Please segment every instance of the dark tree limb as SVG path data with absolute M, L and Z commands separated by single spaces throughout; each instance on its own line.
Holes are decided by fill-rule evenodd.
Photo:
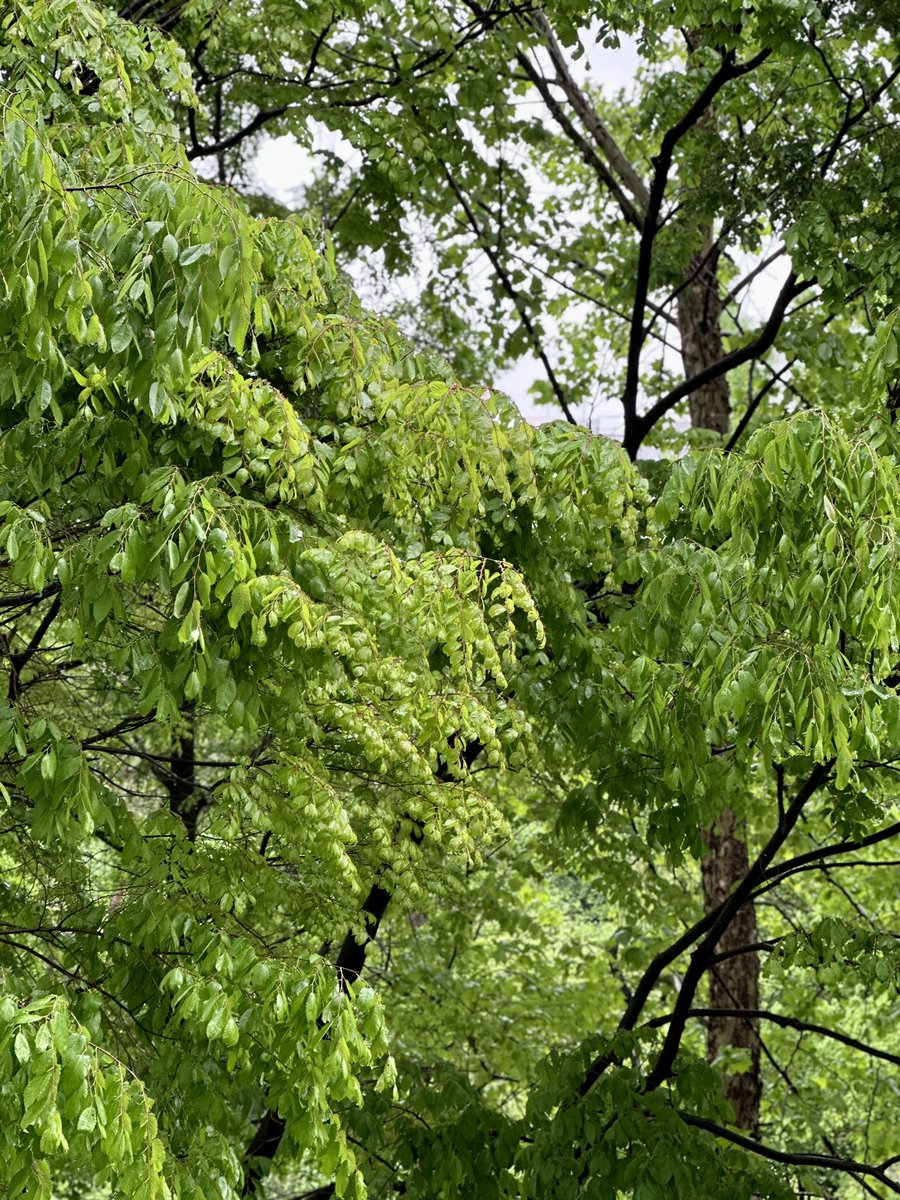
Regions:
M 640 359 L 645 337 L 644 317 L 649 290 L 655 238 L 660 226 L 661 211 L 676 146 L 683 136 L 698 123 L 719 91 L 729 82 L 757 68 L 771 53 L 765 49 L 745 63 L 736 63 L 733 49 L 724 55 L 720 66 L 682 118 L 666 132 L 654 162 L 654 172 L 649 191 L 644 220 L 644 227 L 639 248 L 634 302 L 632 312 L 625 385 L 622 400 L 625 417 L 625 448 L 634 455 L 650 426 L 637 428 L 637 403 L 640 373 Z
M 157 767 L 157 773 L 169 793 L 170 810 L 182 820 L 189 842 L 196 841 L 198 819 L 207 802 L 197 796 L 196 768 L 198 764 L 195 753 L 196 731 L 196 707 L 193 701 L 184 704 L 181 713 L 181 726 L 175 730 L 173 751 L 164 768 Z
M 664 970 L 674 962 L 710 930 L 722 908 L 704 915 L 651 961 L 633 992 L 632 998 L 620 1023 L 620 1028 L 629 1030 L 635 1028 L 654 988 Z M 762 881 L 753 892 L 751 898 L 756 899 L 777 887 L 785 878 L 802 871 L 819 869 L 823 860 L 858 851 L 900 835 L 900 821 L 860 840 L 848 840 L 801 854 L 765 869 L 762 874 Z M 581 1094 L 587 1093 L 611 1061 L 601 1057 L 593 1063 L 580 1088 Z M 893 865 L 893 863 L 859 862 L 830 865 L 837 866 L 868 866 Z
M 368 948 L 376 937 L 382 919 L 390 903 L 391 893 L 376 879 L 361 907 L 364 924 L 364 938 L 359 942 L 355 929 L 348 930 L 334 964 L 339 980 L 344 984 L 355 983 L 364 969 Z M 268 1109 L 257 1122 L 256 1129 L 244 1155 L 244 1179 L 241 1193 L 243 1197 L 256 1195 L 264 1170 L 264 1162 L 272 1160 L 277 1152 L 286 1131 L 286 1121 L 276 1112 Z M 481 743 L 473 740 L 464 746 L 460 755 L 461 763 L 469 769 L 483 749 Z M 455 778 L 446 762 L 442 759 L 435 772 L 435 777 L 439 782 L 450 783 Z M 423 840 L 423 830 L 419 822 L 413 822 L 410 838 L 417 846 Z M 308 1195 L 325 1197 L 334 1194 L 326 1189 L 315 1191 Z
M 746 362 L 760 357 L 773 345 L 786 316 L 789 304 L 794 298 L 813 285 L 815 281 L 798 282 L 795 274 L 791 272 L 781 290 L 763 330 L 753 342 L 732 352 L 689 379 L 683 381 L 658 401 L 645 413 L 639 416 L 632 411 L 630 425 L 626 425 L 626 434 L 623 444 L 631 457 L 635 456 L 643 440 L 656 423 L 679 402 L 712 380 L 718 378 Z
M 200 144 L 196 139 L 196 131 L 192 123 L 193 117 L 189 114 L 190 130 L 193 144 L 186 150 L 186 156 L 189 160 L 220 155 L 257 133 L 266 125 L 289 110 L 293 105 L 285 104 L 272 109 L 258 111 L 254 117 L 243 127 L 227 137 L 205 145 Z
M 806 852 L 768 869 L 762 876 L 763 883 L 769 885 L 760 888 L 755 894 L 759 895 L 776 885 L 780 879 L 803 870 L 818 868 L 822 861 L 833 857 L 855 852 L 880 843 L 900 835 L 900 820 L 861 839 L 845 841 Z M 857 865 L 880 865 L 876 863 L 867 864 L 860 863 Z
M 780 246 L 775 251 L 761 260 L 735 284 L 728 291 L 722 301 L 723 307 L 731 303 L 754 279 L 786 253 L 785 246 Z
M 881 1059 L 900 1066 L 900 1056 L 870 1045 L 850 1036 L 823 1026 L 763 1009 L 719 1008 L 692 1008 L 687 1015 L 691 1018 L 704 1018 L 724 1016 L 750 1020 L 763 1020 L 781 1027 L 810 1033 L 836 1041 L 871 1057 Z M 663 1027 L 671 1021 L 672 1013 L 646 1022 L 649 1027 Z
M 371 887 L 361 907 L 364 925 L 364 939 L 359 941 L 355 929 L 349 930 L 345 936 L 334 964 L 337 975 L 343 985 L 354 983 L 361 974 L 365 965 L 368 948 L 377 935 L 378 929 L 391 899 L 391 893 L 377 881 Z M 255 1195 L 264 1170 L 263 1163 L 273 1159 L 279 1148 L 286 1131 L 286 1122 L 276 1111 L 266 1110 L 258 1122 L 253 1137 L 244 1155 L 245 1173 L 241 1196 Z M 421 826 L 415 823 L 410 838 L 418 845 L 423 837 Z M 333 1194 L 326 1191 L 322 1195 Z
M 891 1179 L 882 1167 L 876 1166 L 837 1156 L 805 1153 L 795 1153 L 778 1150 L 705 1118 L 679 1112 L 680 1119 L 687 1125 L 707 1131 L 717 1137 L 730 1142 L 768 1160 L 786 1165 L 802 1167 L 806 1166 L 838 1171 L 857 1176 L 868 1176 L 888 1187 L 895 1194 L 900 1195 L 900 1185 Z
M 724 448 L 723 453 L 728 454 L 733 451 L 759 407 L 763 399 L 791 368 L 797 360 L 793 358 L 770 377 L 762 387 L 758 389 L 749 402 L 745 411 L 730 437 Z
M 317 36 L 311 51 L 310 64 L 303 76 L 282 78 L 279 83 L 295 87 L 304 95 L 317 95 L 329 92 L 335 93 L 324 102 L 327 108 L 364 108 L 395 93 L 401 85 L 410 80 L 418 80 L 438 70 L 474 39 L 520 11 L 520 6 L 499 4 L 482 11 L 470 22 L 456 31 L 456 40 L 450 48 L 442 46 L 428 50 L 406 70 L 399 69 L 395 60 L 392 69 L 385 67 L 389 74 L 375 89 L 361 96 L 337 96 L 338 89 L 352 90 L 359 87 L 359 75 L 345 80 L 328 79 L 315 86 L 311 84 L 312 75 L 325 44 L 326 37 L 334 26 L 334 19 Z M 192 131 L 192 146 L 186 151 L 189 160 L 223 154 L 257 133 L 272 121 L 292 109 L 300 107 L 299 100 L 267 109 L 260 109 L 247 124 L 227 137 L 202 146 Z M 234 74 L 261 74 L 249 68 L 235 68 Z
M 655 1065 L 647 1080 L 647 1091 L 653 1090 L 669 1078 L 696 990 L 702 977 L 712 963 L 720 937 L 745 902 L 751 899 L 756 888 L 773 859 L 799 820 L 807 803 L 829 776 L 833 764 L 830 760 L 823 764 L 817 764 L 778 823 L 777 827 L 742 881 L 723 905 L 708 934 L 693 953 L 682 984 L 667 1035 Z
M 729 1016 L 744 1016 L 767 1022 L 771 1025 L 779 1025 L 787 1030 L 798 1030 L 804 1033 L 815 1033 L 819 1037 L 831 1039 L 872 1058 L 881 1058 L 900 1067 L 900 1056 L 870 1045 L 837 1030 L 831 1030 L 822 1025 L 816 1025 L 811 1021 L 803 1021 L 793 1016 L 786 1016 L 763 1008 L 744 1011 L 737 1009 L 722 1009 L 721 1012 Z M 715 1010 L 711 1008 L 691 1008 L 691 1016 L 715 1016 Z
M 61 596 L 57 592 L 51 603 L 25 648 L 19 653 L 10 653 L 10 670 L 7 693 L 7 697 L 10 704 L 15 704 L 21 690 L 21 673 L 40 648 L 44 638 L 53 622 L 59 613 L 61 605 Z
M 107 739 L 117 737 L 152 723 L 156 719 L 153 713 L 144 715 L 135 715 L 125 718 L 114 726 L 100 731 L 96 734 L 81 741 L 82 748 L 93 747 Z
M 833 763 L 829 761 L 816 766 L 798 792 L 792 804 L 779 818 L 778 826 L 733 894 L 716 909 L 706 914 L 652 960 L 635 988 L 632 1000 L 619 1023 L 621 1030 L 634 1030 L 662 972 L 702 938 L 704 939 L 693 955 L 680 991 L 676 1014 L 686 1020 L 685 1014 L 692 1006 L 693 994 L 699 981 L 714 953 L 723 929 L 743 903 L 754 897 L 761 882 L 787 872 L 797 859 L 773 868 L 772 860 L 798 821 L 807 802 L 829 776 Z M 586 1095 L 614 1060 L 605 1051 L 591 1062 L 579 1086 L 579 1095 Z M 680 1030 L 670 1050 L 672 1060 L 681 1035 Z M 692 987 L 689 999 L 686 994 L 686 987 Z
M 825 177 L 847 136 L 853 128 L 871 112 L 883 96 L 890 93 L 896 80 L 900 77 L 900 66 L 897 66 L 871 95 L 865 98 L 861 106 L 854 113 L 852 97 L 848 98 L 844 119 L 827 148 L 821 152 L 822 162 L 820 169 L 820 177 Z
M 7 595 L 0 598 L 0 609 L 24 607 L 30 607 L 44 599 L 58 594 L 61 590 L 61 586 L 58 581 L 55 581 L 40 592 L 26 592 Z
M 262 1164 L 273 1159 L 282 1141 L 286 1128 L 286 1121 L 275 1111 L 267 1110 L 258 1121 L 254 1134 L 244 1154 L 245 1172 L 241 1195 L 245 1197 L 256 1194 L 258 1185 L 263 1173 Z

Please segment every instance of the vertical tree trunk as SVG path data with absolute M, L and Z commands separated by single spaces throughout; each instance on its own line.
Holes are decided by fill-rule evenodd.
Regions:
M 718 259 L 711 229 L 705 229 L 703 245 L 689 264 L 689 282 L 678 298 L 678 317 L 684 368 L 688 379 L 723 356 L 721 323 L 722 303 L 717 271 Z M 748 1049 L 751 1061 L 747 1072 L 726 1075 L 725 1089 L 737 1126 L 753 1134 L 758 1134 L 761 1087 L 760 1074 L 760 1040 L 758 1022 L 750 1018 L 714 1017 L 709 1018 L 707 1052 L 711 1063 L 728 1047 Z M 748 850 L 734 812 L 727 808 L 714 828 L 703 833 L 709 850 L 701 865 L 705 912 L 711 911 L 732 891 L 748 870 Z M 759 959 L 757 953 L 744 953 L 719 962 L 710 975 L 710 1008 L 759 1009 Z M 728 381 L 724 375 L 695 392 L 689 399 L 692 426 L 726 434 L 729 427 L 730 410 Z M 755 907 L 751 902 L 742 908 L 719 943 L 718 953 L 727 953 L 758 942 Z
M 690 378 L 723 356 L 721 325 L 722 304 L 717 275 L 718 253 L 714 246 L 711 230 L 706 229 L 703 247 L 692 258 L 689 268 L 690 281 L 678 297 L 678 322 L 681 341 L 681 352 L 686 378 Z M 689 399 L 691 422 L 694 428 L 709 429 L 721 434 L 728 433 L 730 412 L 728 377 L 723 375 L 697 391 Z
M 758 1021 L 746 1017 L 713 1017 L 709 1018 L 707 1050 L 709 1061 L 713 1061 L 729 1046 L 749 1051 L 750 1065 L 746 1072 L 725 1075 L 725 1094 L 733 1109 L 736 1125 L 754 1135 L 758 1135 L 761 1088 L 760 1073 L 760 1042 Z M 747 871 L 749 863 L 746 843 L 740 835 L 740 827 L 732 810 L 726 810 L 713 830 L 705 831 L 708 853 L 701 864 L 705 911 L 709 912 L 724 900 Z M 717 963 L 710 973 L 709 999 L 711 1008 L 755 1010 L 759 1008 L 759 959 L 756 953 L 743 953 Z M 756 943 L 758 939 L 755 906 L 751 901 L 740 909 L 718 944 L 718 953 L 725 954 Z

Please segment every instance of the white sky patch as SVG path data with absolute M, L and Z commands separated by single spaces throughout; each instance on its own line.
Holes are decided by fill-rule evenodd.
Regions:
M 283 135 L 276 138 L 264 137 L 251 167 L 254 184 L 283 204 L 295 204 L 301 199 L 306 188 L 316 176 L 315 159 L 316 152 L 327 151 L 342 159 L 351 171 L 361 163 L 362 157 L 344 137 L 317 120 L 309 120 L 308 127 L 312 138 L 311 149 L 301 146 L 292 135 Z

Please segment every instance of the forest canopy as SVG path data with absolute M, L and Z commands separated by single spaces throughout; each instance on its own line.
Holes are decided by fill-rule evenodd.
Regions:
M 0 642 L 7 690 L 0 704 L 0 1186 L 10 1198 L 518 1198 L 524 1200 L 887 1196 L 900 1193 L 897 1121 L 900 811 L 900 485 L 898 471 L 896 12 L 890 3 L 472 3 L 137 0 L 118 11 L 81 0 L 14 0 L 0 9 L 3 143 L 0 200 Z M 319 122 L 340 134 L 358 157 L 320 156 L 297 213 L 256 192 L 249 171 L 261 137 L 287 133 L 309 147 Z M 633 96 L 609 96 L 580 66 L 587 45 L 631 39 L 641 59 Z M 543 373 L 534 390 L 560 418 L 534 427 L 486 380 L 527 351 Z M 416 295 L 385 313 L 365 308 L 348 280 L 350 269 L 418 279 Z M 621 445 L 577 422 L 593 393 L 622 408 Z M 747 315 L 741 297 L 759 278 L 775 280 L 770 311 Z

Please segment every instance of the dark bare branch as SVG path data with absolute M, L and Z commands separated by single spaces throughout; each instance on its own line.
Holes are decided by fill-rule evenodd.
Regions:
M 695 1008 L 690 1010 L 688 1016 L 692 1018 L 704 1018 L 720 1016 L 743 1018 L 750 1020 L 763 1020 L 782 1027 L 810 1033 L 836 1041 L 871 1057 L 884 1060 L 900 1066 L 900 1056 L 870 1045 L 850 1036 L 823 1026 L 763 1009 L 717 1008 Z M 662 1027 L 672 1019 L 672 1013 L 647 1022 L 650 1027 Z
M 796 357 L 792 359 L 771 376 L 762 387 L 758 389 L 749 402 L 744 413 L 725 446 L 723 453 L 727 454 L 733 451 L 760 405 L 762 401 L 772 388 L 777 385 L 796 362 Z
M 631 424 L 623 444 L 633 458 L 644 438 L 657 422 L 678 403 L 709 382 L 727 373 L 746 362 L 758 358 L 772 347 L 785 319 L 790 302 L 804 291 L 813 286 L 815 281 L 798 282 L 795 274 L 791 272 L 782 288 L 765 325 L 757 338 L 751 343 L 732 352 L 677 386 L 659 400 L 645 413 L 639 416 L 632 414 Z
M 829 761 L 815 767 L 799 790 L 794 800 L 781 817 L 775 830 L 741 882 L 722 906 L 718 916 L 703 940 L 693 953 L 681 987 L 671 1023 L 657 1061 L 647 1080 L 647 1090 L 652 1090 L 662 1084 L 670 1075 L 694 996 L 701 979 L 715 958 L 716 948 L 724 931 L 743 904 L 752 899 L 754 891 L 763 878 L 774 857 L 798 822 L 807 803 L 829 776 L 833 763 Z
M 21 674 L 29 662 L 40 649 L 43 639 L 60 611 L 61 603 L 61 595 L 57 593 L 25 648 L 20 653 L 10 653 L 10 670 L 7 697 L 10 704 L 14 704 L 18 697 L 21 689 Z
M 649 427 L 642 423 L 638 428 L 637 409 L 641 353 L 646 336 L 644 318 L 650 282 L 655 237 L 658 231 L 663 202 L 676 146 L 683 136 L 699 122 L 715 97 L 727 83 L 754 70 L 766 60 L 771 51 L 763 50 L 745 63 L 736 63 L 734 50 L 723 55 L 720 66 L 680 120 L 666 132 L 654 162 L 654 172 L 645 211 L 645 221 L 639 249 L 634 303 L 632 312 L 625 386 L 622 399 L 625 416 L 625 447 L 634 455 Z
M 900 1184 L 890 1179 L 882 1167 L 876 1166 L 837 1156 L 805 1153 L 795 1153 L 777 1150 L 733 1130 L 704 1118 L 682 1112 L 678 1114 L 685 1124 L 707 1131 L 716 1137 L 733 1143 L 763 1158 L 786 1165 L 815 1167 L 837 1171 L 856 1176 L 867 1176 L 875 1179 L 886 1186 L 895 1194 L 900 1194 Z

